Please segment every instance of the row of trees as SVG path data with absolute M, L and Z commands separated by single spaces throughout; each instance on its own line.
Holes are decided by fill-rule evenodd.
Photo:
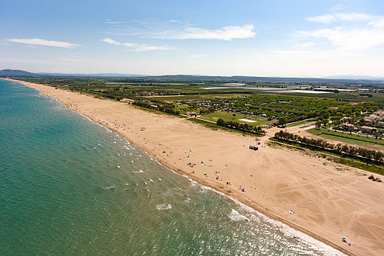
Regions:
M 259 126 L 255 126 L 249 125 L 246 123 L 241 123 L 234 121 L 226 121 L 221 118 L 219 118 L 216 123 L 217 125 L 233 129 L 242 131 L 247 132 L 258 134 L 265 134 L 265 131 Z
M 282 140 L 294 142 L 319 149 L 330 151 L 338 154 L 342 154 L 347 155 L 351 157 L 360 159 L 365 160 L 374 161 L 378 163 L 384 163 L 384 154 L 380 151 L 371 150 L 363 148 L 359 148 L 351 146 L 346 145 L 342 145 L 341 143 L 336 144 L 328 143 L 327 141 L 320 139 L 314 139 L 300 136 L 287 132 L 282 131 L 275 133 L 275 138 Z
M 175 109 L 173 105 L 174 104 L 161 103 L 163 104 L 155 104 L 147 101 L 143 101 L 136 101 L 132 104 L 146 108 L 153 109 L 154 109 L 171 114 L 178 115 L 180 114 L 180 111 Z

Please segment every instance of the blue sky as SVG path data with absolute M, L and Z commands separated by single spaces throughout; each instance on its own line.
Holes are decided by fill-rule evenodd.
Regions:
M 290 77 L 322 77 L 336 75 L 351 75 L 384 76 L 384 1 L 356 0 L 345 1 L 315 0 L 298 1 L 256 0 L 178 1 L 174 0 L 148 1 L 110 0 L 106 1 L 90 0 L 28 0 L 0 0 L 0 69 L 10 68 L 26 70 L 32 72 L 87 73 L 110 73 L 156 75 L 170 74 L 271 76 Z

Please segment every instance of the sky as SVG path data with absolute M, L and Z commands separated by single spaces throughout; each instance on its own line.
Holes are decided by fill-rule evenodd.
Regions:
M 109 73 L 151 75 L 199 75 L 281 77 L 325 77 L 339 75 L 347 75 L 384 77 L 384 0 L 342 0 L 338 1 L 324 0 L 196 0 L 192 1 L 174 0 L 110 0 L 106 1 L 92 0 L 0 0 L 0 69 L 17 69 L 35 72 L 82 74 Z

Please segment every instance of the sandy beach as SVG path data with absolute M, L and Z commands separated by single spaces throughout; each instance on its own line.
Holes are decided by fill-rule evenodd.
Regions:
M 213 130 L 191 122 L 187 120 L 166 115 L 160 115 L 140 110 L 126 103 L 100 99 L 47 86 L 18 81 L 14 81 L 41 91 L 43 95 L 54 98 L 66 105 L 68 109 L 75 111 L 117 132 L 158 160 L 161 164 L 202 184 L 210 187 L 234 198 L 271 218 L 276 219 L 325 243 L 349 255 L 384 255 L 384 183 L 374 182 L 367 178 L 371 173 L 358 169 L 335 164 L 324 159 L 306 154 L 302 151 L 266 145 L 267 141 L 279 128 L 268 129 L 268 135 L 260 139 L 259 151 L 250 150 L 249 145 L 257 145 L 254 137 L 240 135 L 219 130 Z M 341 241 L 345 235 L 353 245 L 349 246 Z M 382 176 L 375 174 L 373 175 L 384 180 Z M 290 210 L 296 212 L 291 215 Z

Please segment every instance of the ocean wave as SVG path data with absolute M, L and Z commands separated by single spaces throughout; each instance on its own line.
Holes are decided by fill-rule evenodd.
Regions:
M 243 215 L 242 215 L 238 212 L 236 210 L 232 209 L 232 212 L 227 216 L 233 221 L 241 221 L 245 220 L 249 221 L 249 219 Z

